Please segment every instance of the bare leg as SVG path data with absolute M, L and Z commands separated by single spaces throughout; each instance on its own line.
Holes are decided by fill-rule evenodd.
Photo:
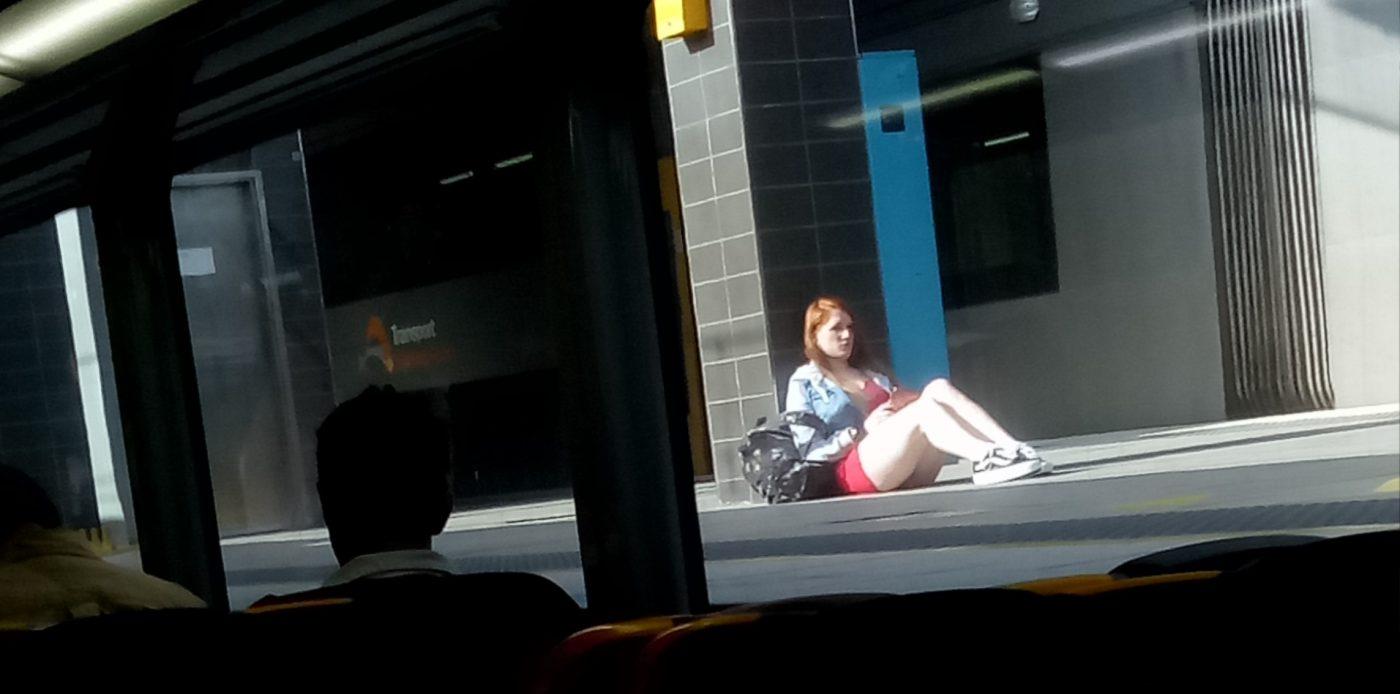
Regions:
M 912 474 L 900 485 L 900 489 L 912 489 L 930 486 L 934 484 L 942 468 L 948 461 L 950 457 L 945 453 L 936 449 L 929 447 L 924 455 L 918 461 Z
M 985 410 L 945 379 L 935 379 L 923 390 L 923 396 L 947 408 L 971 429 L 970 431 L 999 446 L 1014 448 L 1019 442 L 999 425 Z
M 885 491 L 897 488 L 910 479 L 927 456 L 940 451 L 971 460 L 981 459 L 993 445 L 968 431 L 963 424 L 939 403 L 921 399 L 897 412 L 865 437 L 858 445 L 862 469 L 878 490 Z

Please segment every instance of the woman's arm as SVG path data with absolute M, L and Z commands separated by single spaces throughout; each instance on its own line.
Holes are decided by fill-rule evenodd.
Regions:
M 784 411 L 815 411 L 805 380 L 794 378 L 789 380 Z
M 838 459 L 847 453 L 859 433 L 853 429 L 827 432 L 828 436 L 821 436 L 813 429 L 803 426 L 793 426 L 794 441 L 806 460 L 821 461 Z M 806 379 L 795 377 L 789 381 L 785 411 L 799 411 L 816 412 L 809 383 Z

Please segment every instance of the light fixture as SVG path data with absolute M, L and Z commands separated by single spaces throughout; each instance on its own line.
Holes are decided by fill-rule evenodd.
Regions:
M 983 142 L 981 147 L 988 148 L 993 147 L 1030 138 L 1030 133 L 1025 131 L 992 139 Z
M 1011 0 L 1009 10 L 1011 16 L 1013 20 L 1019 23 L 1028 23 L 1033 21 L 1037 18 L 1040 11 L 1040 4 L 1039 0 Z
M 13 81 L 26 82 L 45 75 L 128 36 L 192 4 L 198 0 L 23 0 L 0 12 L 0 74 Z
M 533 153 L 528 153 L 500 161 L 499 161 L 494 164 L 494 168 L 501 169 L 527 162 L 533 159 Z
M 462 173 L 439 180 L 439 185 L 446 186 L 455 183 L 473 178 L 475 174 L 473 170 L 469 170 Z

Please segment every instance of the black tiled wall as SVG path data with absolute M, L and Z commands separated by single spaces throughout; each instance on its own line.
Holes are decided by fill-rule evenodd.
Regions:
M 55 227 L 51 221 L 36 227 L 0 237 L 0 462 L 28 473 L 53 497 L 69 527 L 96 527 L 98 519 L 69 315 Z
M 807 304 L 818 294 L 836 294 L 852 305 L 867 351 L 878 362 L 888 363 L 887 331 L 877 255 L 865 136 L 861 127 L 834 127 L 833 120 L 861 111 L 856 49 L 849 3 L 844 0 L 744 0 L 733 4 L 734 38 L 738 58 L 745 130 L 772 370 L 781 392 L 788 376 L 802 361 L 802 315 Z

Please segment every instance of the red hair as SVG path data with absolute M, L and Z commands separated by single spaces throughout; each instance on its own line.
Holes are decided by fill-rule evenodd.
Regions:
M 805 356 L 825 371 L 829 371 L 829 359 L 816 343 L 816 332 L 828 322 L 833 314 L 838 311 L 843 312 L 854 322 L 854 316 L 845 303 L 839 298 L 832 296 L 820 296 L 810 303 L 805 312 L 803 340 Z M 862 369 L 863 359 L 860 340 L 853 335 L 852 344 L 852 353 L 847 363 Z

